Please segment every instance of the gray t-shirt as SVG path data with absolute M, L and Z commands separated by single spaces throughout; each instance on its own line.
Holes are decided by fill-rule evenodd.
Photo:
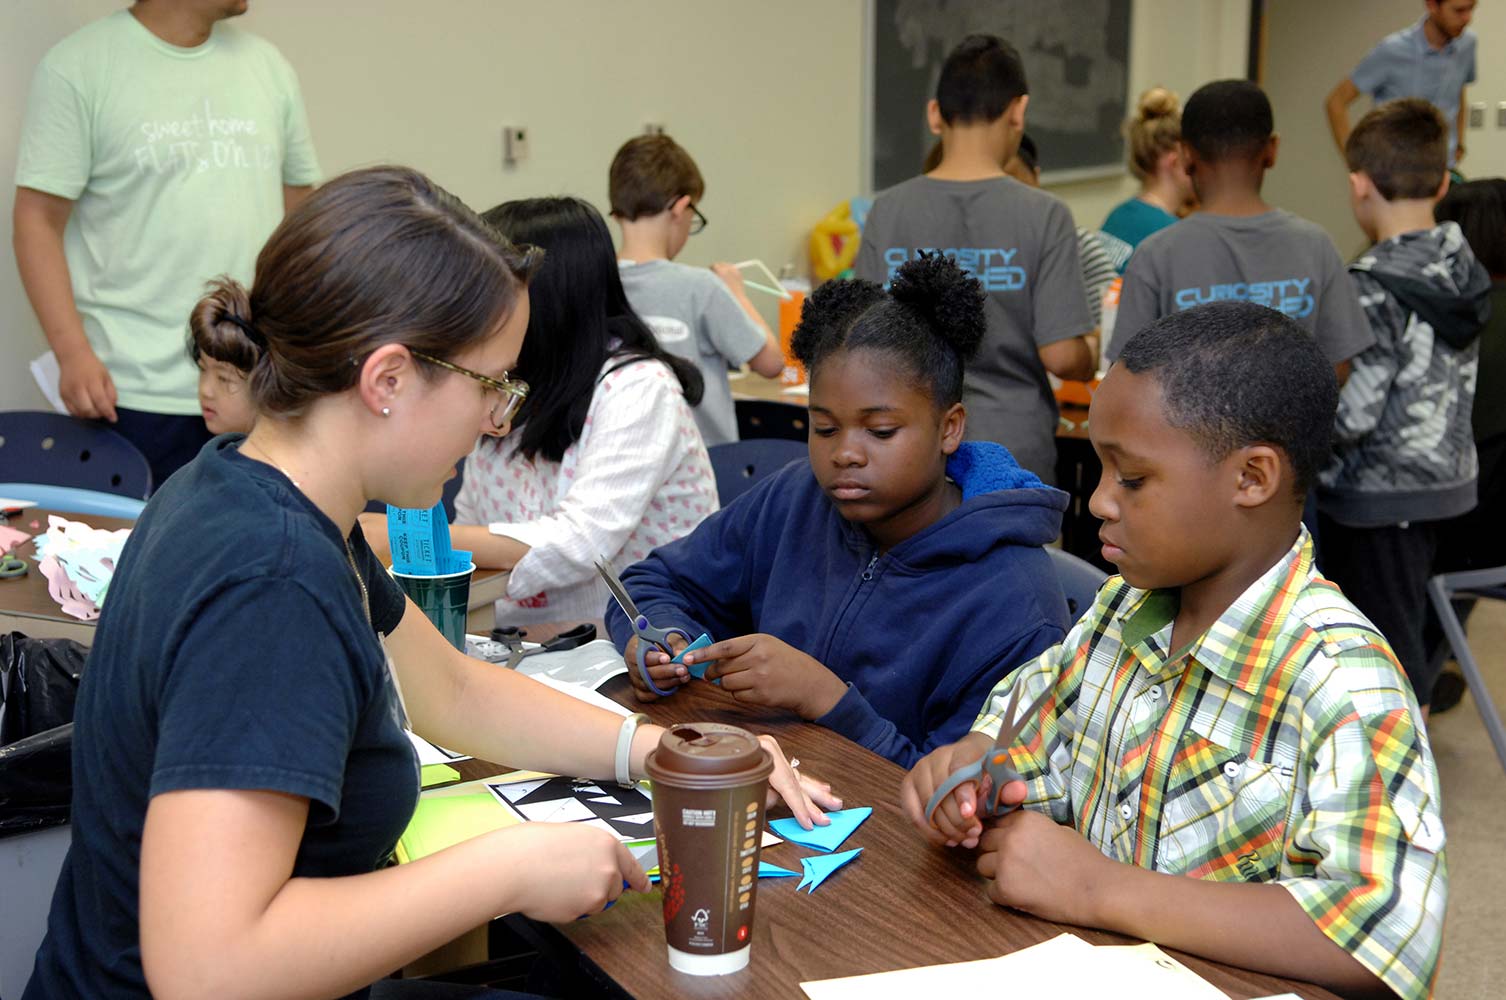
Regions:
M 758 354 L 766 342 L 766 333 L 748 316 L 720 279 L 711 270 L 660 259 L 640 263 L 618 260 L 623 288 L 634 311 L 648 324 L 664 349 L 696 364 L 706 385 L 701 403 L 691 410 L 707 446 L 739 440 L 728 374 L 728 365 L 740 366 Z
M 987 334 L 975 357 L 966 366 L 964 400 L 967 410 L 967 438 L 1002 442 L 1022 465 L 1049 483 L 1054 482 L 1057 411 L 1054 396 L 1038 352 L 1042 346 L 1090 333 L 1094 328 L 1084 290 L 1076 230 L 1069 209 L 1056 197 L 1010 178 L 950 182 L 920 175 L 880 194 L 867 217 L 856 266 L 858 277 L 886 284 L 897 268 L 923 250 L 940 250 L 981 282 L 986 293 Z
M 1149 236 L 1137 248 L 1126 269 L 1112 340 L 1104 355 L 1113 361 L 1132 335 L 1163 316 L 1204 302 L 1245 299 L 1284 312 L 1314 334 L 1326 357 L 1335 364 L 1350 359 L 1376 342 L 1344 265 L 1328 235 L 1319 226 L 1278 208 L 1255 216 L 1242 217 L 1197 213 Z

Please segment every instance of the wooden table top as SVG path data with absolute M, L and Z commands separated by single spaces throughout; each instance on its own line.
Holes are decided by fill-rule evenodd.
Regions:
M 864 847 L 863 854 L 828 879 L 814 894 L 794 891 L 795 879 L 763 880 L 759 886 L 750 966 L 742 972 L 720 977 L 694 977 L 674 971 L 667 964 L 659 893 L 626 893 L 610 910 L 555 929 L 607 978 L 636 998 L 801 998 L 799 982 L 994 957 L 1045 941 L 1066 929 L 1093 944 L 1127 944 L 1135 941 L 1107 932 L 1054 924 L 992 904 L 984 894 L 984 880 L 974 872 L 972 852 L 931 848 L 912 827 L 898 803 L 903 769 L 823 727 L 739 704 L 719 688 L 696 682 L 658 703 L 639 705 L 624 676 L 605 684 L 601 692 L 649 715 L 656 723 L 723 722 L 774 734 L 788 755 L 799 757 L 804 771 L 830 781 L 848 806 L 871 806 L 875 812 L 843 845 L 843 850 Z M 1191 969 L 1235 999 L 1291 992 L 1307 998 L 1331 998 L 1333 994 L 1316 987 L 1172 952 Z M 785 842 L 764 850 L 762 859 L 797 871 L 808 849 Z M 466 778 L 484 777 L 497 769 L 480 762 L 466 762 L 461 771 Z M 1069 973 L 1063 979 L 1064 994 L 1070 992 Z

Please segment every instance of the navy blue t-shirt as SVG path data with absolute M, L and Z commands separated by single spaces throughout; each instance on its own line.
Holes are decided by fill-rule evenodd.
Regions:
M 111 585 L 78 692 L 74 729 L 72 841 L 53 900 L 47 932 L 25 998 L 148 997 L 141 961 L 138 888 L 141 839 L 148 802 L 155 794 L 184 789 L 272 790 L 309 798 L 310 812 L 292 874 L 299 877 L 328 877 L 370 872 L 386 860 L 415 808 L 419 785 L 417 757 L 403 731 L 400 704 L 377 633 L 390 634 L 401 620 L 405 600 L 356 529 L 348 540 L 370 596 L 370 623 L 341 532 L 280 472 L 239 455 L 240 435 L 216 437 L 153 497 L 132 532 Z

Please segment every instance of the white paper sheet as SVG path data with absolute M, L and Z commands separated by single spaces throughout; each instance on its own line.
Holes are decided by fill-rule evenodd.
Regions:
M 1064 933 L 1046 942 L 1000 957 L 867 975 L 801 983 L 802 989 L 811 1000 L 874 1000 L 878 998 L 908 998 L 964 991 L 978 995 L 1057 996 L 1067 987 L 1073 996 L 1111 996 L 1118 1000 L 1227 1000 L 1224 994 L 1151 944 L 1126 947 L 1096 947 L 1071 934 Z
M 50 350 L 28 363 L 30 370 L 42 394 L 57 413 L 68 413 L 60 394 L 60 368 L 54 353 Z

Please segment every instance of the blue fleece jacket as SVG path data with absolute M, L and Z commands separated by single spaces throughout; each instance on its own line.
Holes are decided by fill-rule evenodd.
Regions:
M 935 524 L 881 555 L 865 530 L 844 520 L 816 482 L 807 461 L 795 461 L 701 523 L 690 535 L 661 547 L 621 574 L 625 587 L 651 622 L 721 639 L 759 632 L 771 634 L 824 664 L 849 685 L 843 699 L 816 721 L 907 768 L 930 750 L 963 737 L 992 688 L 1006 673 L 1062 640 L 1068 626 L 1066 603 L 1043 545 L 1057 536 L 1068 497 L 1019 467 L 1002 445 L 971 441 L 948 461 L 947 473 L 963 490 L 963 504 Z M 613 603 L 606 610 L 607 625 L 619 650 L 632 636 L 627 619 Z

